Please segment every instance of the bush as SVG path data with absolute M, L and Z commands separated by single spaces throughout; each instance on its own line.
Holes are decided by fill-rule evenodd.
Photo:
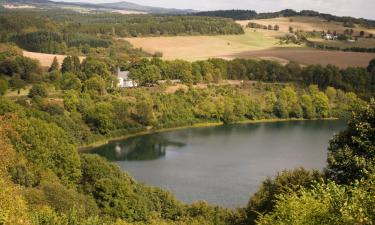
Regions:
M 278 195 L 283 194 L 292 193 L 304 187 L 308 188 L 316 181 L 323 177 L 318 171 L 310 171 L 303 168 L 293 170 L 289 171 L 284 171 L 280 173 L 274 178 L 269 178 L 264 181 L 259 189 L 250 199 L 246 209 L 246 222 L 249 224 L 255 224 L 255 221 L 260 214 L 266 214 L 270 212 L 274 209 Z
M 48 93 L 46 87 L 42 84 L 35 84 L 30 90 L 28 96 L 29 98 L 33 98 L 38 97 L 44 98 L 48 96 Z
M 5 80 L 0 78 L 0 96 L 4 95 L 8 89 L 8 82 Z

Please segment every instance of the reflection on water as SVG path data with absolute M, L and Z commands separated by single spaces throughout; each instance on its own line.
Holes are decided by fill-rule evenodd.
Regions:
M 246 205 L 250 195 L 256 191 L 262 181 L 268 176 L 272 176 L 284 169 L 291 169 L 302 166 L 308 168 L 323 169 L 326 164 L 328 142 L 334 134 L 346 126 L 344 121 L 293 121 L 287 122 L 230 125 L 213 127 L 184 129 L 136 137 L 121 141 L 116 141 L 104 146 L 92 150 L 91 152 L 99 154 L 116 163 L 124 170 L 130 173 L 136 180 L 172 191 L 179 199 L 188 203 L 199 200 L 204 200 L 213 204 L 217 204 L 227 207 L 242 207 Z
M 183 143 L 170 141 L 166 138 L 159 134 L 151 134 L 142 136 L 130 138 L 124 141 L 118 141 L 112 142 L 102 147 L 97 148 L 90 151 L 90 153 L 97 154 L 106 158 L 111 161 L 142 161 L 153 160 L 166 156 L 166 150 L 167 146 L 182 147 L 186 144 Z

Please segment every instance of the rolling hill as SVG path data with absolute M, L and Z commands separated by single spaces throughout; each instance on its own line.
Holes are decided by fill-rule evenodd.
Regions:
M 12 5 L 10 4 L 19 5 L 25 5 L 32 6 L 36 8 L 73 8 L 71 7 L 79 8 L 83 10 L 99 10 L 104 11 L 123 10 L 137 12 L 149 13 L 156 14 L 186 14 L 195 12 L 194 10 L 188 9 L 179 9 L 156 7 L 146 6 L 124 1 L 120 2 L 110 3 L 106 3 L 98 4 L 82 2 L 67 2 L 44 0 L 0 0 L 0 4 L 4 6 L 5 5 Z

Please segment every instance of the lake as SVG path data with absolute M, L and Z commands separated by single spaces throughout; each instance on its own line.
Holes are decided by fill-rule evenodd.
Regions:
M 199 200 L 204 200 L 210 203 L 232 208 L 245 206 L 251 194 L 255 192 L 263 180 L 269 176 L 273 176 L 284 169 L 291 169 L 302 166 L 308 168 L 323 169 L 326 164 L 327 149 L 329 142 L 333 135 L 346 127 L 346 123 L 342 121 L 322 120 L 324 121 L 299 121 L 245 124 L 240 124 L 200 128 L 192 128 L 152 134 L 134 137 L 121 141 L 115 141 L 90 151 L 92 153 L 98 154 L 119 165 L 124 171 L 128 171 L 135 179 L 146 184 L 163 188 L 173 192 L 179 200 L 189 203 Z

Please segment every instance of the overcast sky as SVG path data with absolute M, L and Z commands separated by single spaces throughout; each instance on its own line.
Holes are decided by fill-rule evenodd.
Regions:
M 278 10 L 289 8 L 297 10 L 308 9 L 315 10 L 320 12 L 329 13 L 342 16 L 346 16 L 361 17 L 371 19 L 375 19 L 375 0 L 128 0 L 126 1 L 145 5 L 163 7 L 185 9 L 207 10 L 224 9 L 252 9 L 261 12 L 277 11 Z M 78 2 L 76 1 L 95 3 L 111 2 L 122 1 L 120 0 L 64 0 L 62 1 Z

